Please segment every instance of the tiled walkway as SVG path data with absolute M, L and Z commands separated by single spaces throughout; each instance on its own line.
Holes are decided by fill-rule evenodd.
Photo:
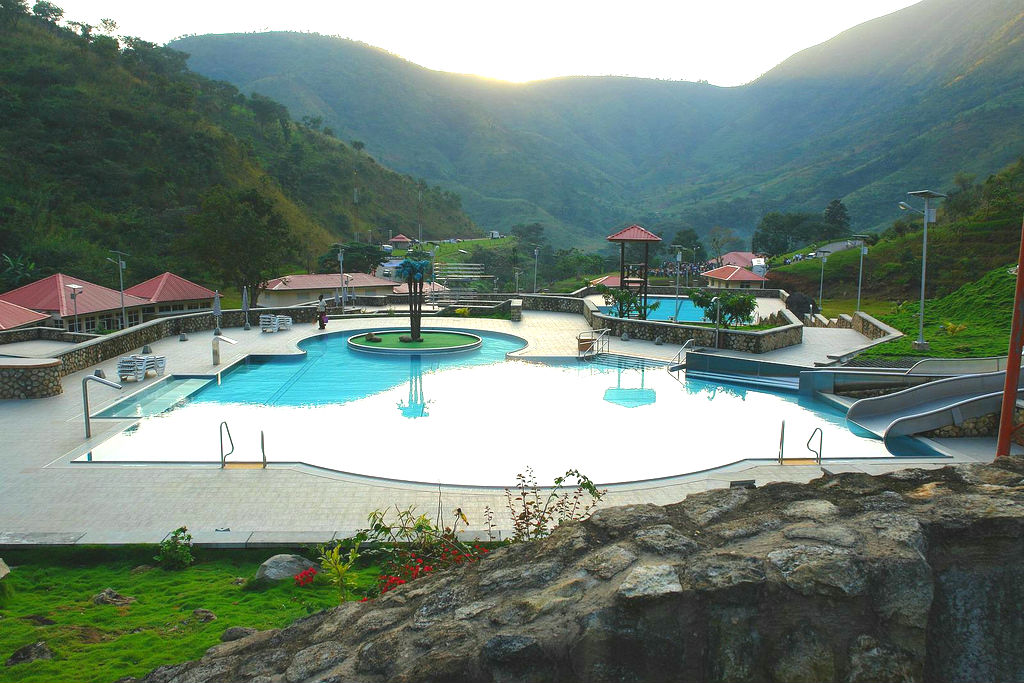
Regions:
M 271 465 L 267 470 L 222 470 L 215 466 L 131 466 L 70 464 L 72 459 L 130 424 L 124 421 L 93 421 L 93 440 L 84 441 L 81 384 L 88 370 L 64 378 L 64 394 L 48 399 L 0 402 L 0 543 L 105 543 L 156 542 L 176 526 L 188 525 L 197 542 L 235 544 L 312 542 L 345 535 L 364 525 L 370 511 L 390 505 L 436 511 L 440 494 L 445 511 L 459 506 L 469 515 L 472 528 L 480 529 L 485 505 L 501 514 L 505 506 L 504 490 L 403 484 L 294 466 Z M 759 484 L 775 481 L 805 481 L 821 475 L 821 468 L 746 461 L 715 470 L 663 480 L 613 487 L 603 505 L 637 502 L 672 503 L 692 492 L 726 485 L 733 480 L 753 479 Z M 446 320 L 451 326 L 518 334 L 529 341 L 523 356 L 575 356 L 577 333 L 588 329 L 582 316 L 527 311 L 521 323 L 497 320 Z M 300 325 L 288 331 L 265 335 L 258 330 L 224 329 L 226 335 L 239 341 L 238 345 L 220 345 L 223 364 L 251 353 L 295 353 L 298 340 L 317 333 L 313 325 Z M 152 344 L 154 353 L 168 356 L 169 373 L 213 374 L 216 370 L 211 359 L 211 332 L 203 332 L 182 343 L 173 336 Z M 678 349 L 646 342 L 613 340 L 612 351 L 670 359 Z M 905 462 L 889 461 L 830 461 L 829 470 L 882 471 L 906 466 Z M 94 413 L 137 387 L 129 381 L 123 393 L 90 383 L 91 406 Z M 328 331 L 409 324 L 397 317 L 371 322 L 361 318 L 330 322 Z M 988 459 L 991 448 L 984 442 L 963 449 L 957 460 Z M 99 365 L 111 379 L 116 377 L 116 358 Z M 950 462 L 945 460 L 917 465 L 936 466 Z M 538 438 L 536 457 L 544 457 Z M 156 381 L 150 377 L 140 387 Z

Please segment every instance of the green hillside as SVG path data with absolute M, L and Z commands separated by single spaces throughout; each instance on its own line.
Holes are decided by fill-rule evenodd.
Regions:
M 930 298 L 949 294 L 964 284 L 977 280 L 990 271 L 1015 259 L 1020 241 L 1022 218 L 1024 214 L 1024 158 L 980 183 L 959 188 L 939 204 L 938 222 L 929 227 L 926 296 Z M 922 246 L 922 226 L 920 214 L 910 214 L 895 222 L 870 249 L 863 266 L 863 296 L 897 301 L 919 299 Z M 850 299 L 856 296 L 860 257 L 857 248 L 830 254 L 824 267 L 823 295 L 825 299 Z M 816 295 L 822 275 L 820 260 L 807 260 L 787 266 L 773 267 L 768 276 L 771 286 Z
M 882 227 L 897 217 L 893 199 L 920 187 L 949 190 L 958 171 L 978 175 L 1012 162 L 1024 148 L 1024 20 L 1017 0 L 925 0 L 917 5 L 862 25 L 795 56 L 753 83 L 738 88 L 629 78 L 568 78 L 517 85 L 431 71 L 364 44 L 319 35 L 280 33 L 188 37 L 172 44 L 191 54 L 189 65 L 202 73 L 281 100 L 299 115 L 320 116 L 345 139 L 359 138 L 381 161 L 461 193 L 470 214 L 485 227 L 505 228 L 516 223 L 542 222 L 560 235 L 557 242 L 593 245 L 613 227 L 635 220 L 659 232 L 690 225 L 703 235 L 718 224 L 748 236 L 766 211 L 818 211 L 832 199 L 844 200 L 857 231 Z
M 214 285 L 210 269 L 193 258 L 189 218 L 216 187 L 234 193 L 257 189 L 286 223 L 291 236 L 287 249 L 296 269 L 311 268 L 332 241 L 386 239 L 388 230 L 416 235 L 419 220 L 426 239 L 479 234 L 454 193 L 384 168 L 368 155 L 344 143 L 319 121 L 294 122 L 285 106 L 263 97 L 246 97 L 229 84 L 215 82 L 186 70 L 184 55 L 134 38 L 116 39 L 92 31 L 85 36 L 28 14 L 0 23 L 0 253 L 37 265 L 32 276 L 43 276 L 59 270 L 115 287 L 118 272 L 105 261 L 111 248 L 129 252 L 127 282 L 137 282 L 169 269 Z M 233 250 L 233 235 L 226 231 L 218 248 Z

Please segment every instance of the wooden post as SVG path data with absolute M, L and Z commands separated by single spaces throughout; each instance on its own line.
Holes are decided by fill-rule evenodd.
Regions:
M 1011 333 L 1009 344 L 1006 373 L 1001 408 L 996 453 L 997 457 L 1009 455 L 1011 434 L 1014 430 L 1014 418 L 1017 390 L 1021 366 L 1021 355 L 1024 348 L 1024 280 L 1021 272 L 1024 268 L 1024 219 L 1022 219 L 1021 244 L 1019 250 Z

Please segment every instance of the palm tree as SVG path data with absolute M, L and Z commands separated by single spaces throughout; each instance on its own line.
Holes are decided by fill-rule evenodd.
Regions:
M 410 336 L 413 342 L 421 341 L 420 333 L 423 297 L 423 288 L 424 282 L 430 274 L 431 264 L 430 260 L 417 260 L 406 257 L 398 266 L 396 273 L 399 277 L 405 279 L 408 286 L 410 323 L 411 329 Z

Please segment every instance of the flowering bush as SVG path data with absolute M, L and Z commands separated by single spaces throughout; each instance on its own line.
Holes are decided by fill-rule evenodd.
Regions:
M 306 586 L 313 582 L 316 576 L 317 572 L 316 568 L 310 567 L 300 572 L 294 576 L 294 581 L 297 586 Z
M 159 554 L 153 558 L 165 569 L 182 569 L 191 565 L 194 561 L 192 550 L 192 536 L 187 532 L 187 527 L 183 526 L 171 532 L 170 536 L 159 544 Z

